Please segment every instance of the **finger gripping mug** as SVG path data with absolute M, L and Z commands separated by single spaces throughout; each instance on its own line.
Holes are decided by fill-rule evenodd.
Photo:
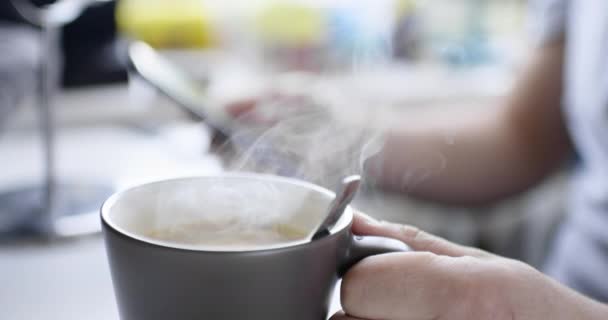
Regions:
M 328 236 L 317 240 L 293 242 L 244 250 L 240 248 L 219 250 L 202 246 L 188 246 L 154 240 L 145 236 L 145 232 L 161 218 L 173 218 L 179 208 L 172 210 L 171 205 L 159 206 L 159 200 L 186 190 L 203 193 L 214 186 L 249 183 L 270 184 L 280 191 L 281 199 L 293 197 L 303 199 L 313 208 L 317 208 L 312 216 L 321 215 L 334 196 L 331 192 L 318 186 L 297 180 L 265 175 L 230 175 L 224 176 L 177 179 L 143 185 L 118 193 L 106 201 L 101 210 L 103 232 L 120 316 L 121 320 L 190 320 L 194 319 L 251 320 L 326 320 L 332 292 L 339 277 L 360 260 L 371 255 L 409 250 L 402 242 L 386 238 L 354 236 L 350 230 L 354 212 L 349 207 Z M 204 197 L 194 194 L 193 199 L 201 199 L 200 209 L 204 216 L 206 208 Z

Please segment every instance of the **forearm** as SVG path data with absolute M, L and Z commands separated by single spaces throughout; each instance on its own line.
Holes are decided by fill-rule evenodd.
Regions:
M 586 297 L 548 277 L 528 266 L 526 267 L 529 271 L 518 275 L 511 279 L 502 279 L 506 290 L 505 291 L 511 292 L 510 296 L 504 299 L 509 302 L 515 320 L 529 320 L 544 319 L 567 320 L 573 319 L 584 320 L 593 320 L 608 319 L 608 306 L 599 302 Z
M 482 203 L 524 188 L 533 182 L 532 170 L 527 167 L 529 163 L 503 133 L 498 130 L 492 115 L 487 115 L 484 120 L 472 119 L 469 124 L 464 123 L 440 130 L 423 130 L 416 132 L 392 131 L 387 134 L 384 149 L 368 162 L 367 171 L 381 186 L 420 197 L 451 203 Z
M 368 174 L 376 179 L 382 186 L 426 198 L 452 203 L 475 204 L 487 202 L 523 190 L 536 182 L 558 167 L 568 152 L 570 147 L 560 108 L 563 48 L 561 44 L 538 52 L 530 62 L 513 92 L 503 103 L 503 107 L 483 110 L 483 112 L 467 119 L 452 116 L 450 120 L 439 119 L 442 123 L 434 127 L 394 130 L 387 134 L 385 146 L 379 154 L 370 161 L 367 167 Z

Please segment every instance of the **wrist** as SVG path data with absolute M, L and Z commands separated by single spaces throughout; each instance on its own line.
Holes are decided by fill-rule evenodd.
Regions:
M 608 306 L 582 295 L 550 278 L 539 271 L 521 262 L 514 261 L 503 282 L 507 285 L 509 311 L 513 315 L 512 319 L 517 320 L 547 319 L 562 320 L 578 319 L 583 320 L 593 320 L 608 319 Z
M 608 305 L 602 303 L 579 293 L 544 275 L 543 276 L 557 294 L 556 294 L 561 302 L 559 308 L 556 308 L 557 311 L 554 319 L 564 319 L 599 320 L 603 320 L 608 319 Z

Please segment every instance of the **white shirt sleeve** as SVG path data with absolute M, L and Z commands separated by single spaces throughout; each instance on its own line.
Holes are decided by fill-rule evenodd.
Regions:
M 560 38 L 564 34 L 567 21 L 567 16 L 569 4 L 571 0 L 530 0 L 530 7 L 531 11 L 530 18 L 530 27 L 532 34 L 532 39 L 538 44 L 542 45 L 553 41 Z

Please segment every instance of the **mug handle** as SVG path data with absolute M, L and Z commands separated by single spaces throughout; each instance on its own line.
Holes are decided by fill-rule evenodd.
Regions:
M 387 253 L 404 252 L 412 251 L 411 248 L 401 241 L 389 238 L 376 236 L 367 236 L 351 235 L 351 242 L 348 249 L 338 274 L 341 277 L 353 266 L 365 258 L 374 255 Z

